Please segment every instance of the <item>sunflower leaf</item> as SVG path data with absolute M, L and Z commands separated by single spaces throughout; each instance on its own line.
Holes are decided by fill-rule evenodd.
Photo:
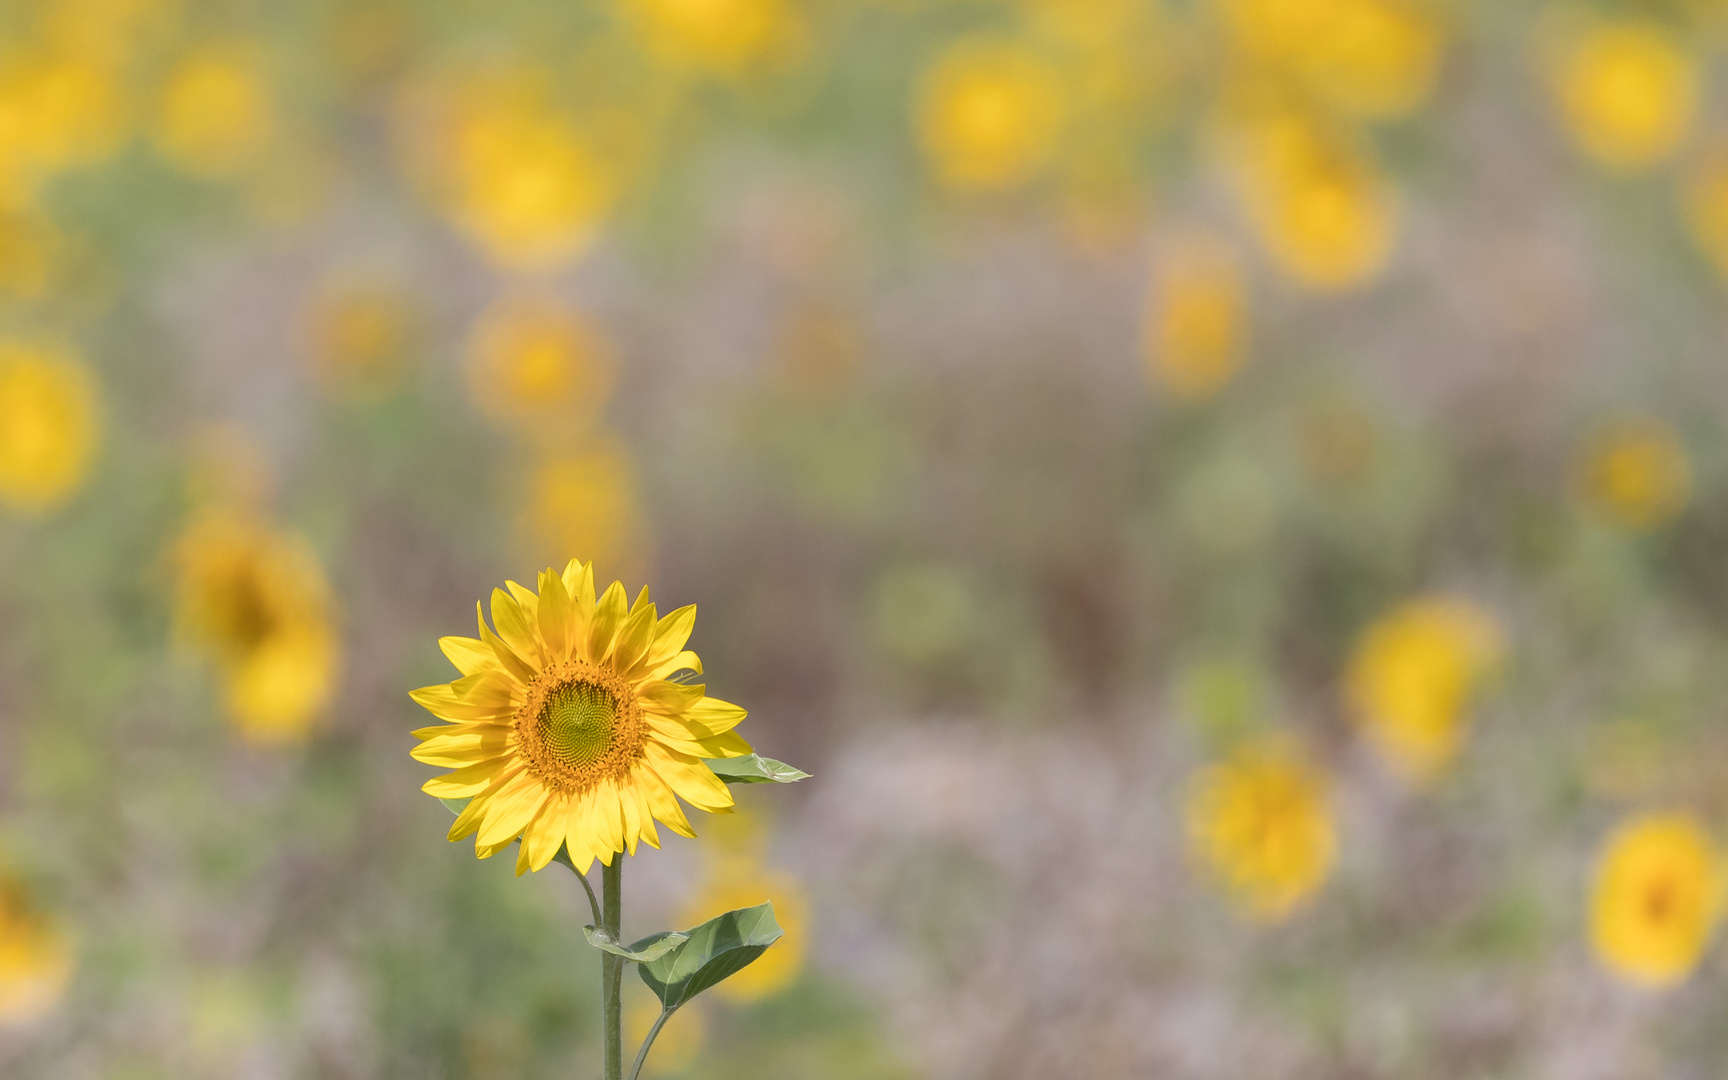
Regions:
M 790 783 L 808 778 L 811 774 L 779 761 L 762 757 L 754 753 L 739 757 L 705 759 L 705 763 L 718 778 L 727 783 L 736 784 L 767 783 Z
M 731 911 L 683 932 L 688 939 L 679 943 L 655 960 L 638 965 L 639 975 L 668 1010 L 676 1008 L 749 965 L 782 936 L 784 930 L 776 923 L 771 902 L 752 907 Z
M 459 816 L 465 808 L 470 800 L 466 798 L 461 799 L 439 798 L 440 802 L 455 815 Z
M 689 939 L 689 934 L 677 931 L 665 931 L 647 936 L 627 946 L 620 945 L 606 930 L 588 924 L 582 930 L 589 943 L 602 951 L 640 963 L 652 963 Z

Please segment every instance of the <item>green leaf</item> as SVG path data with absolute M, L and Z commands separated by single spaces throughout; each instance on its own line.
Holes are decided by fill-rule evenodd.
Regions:
M 756 754 L 749 754 L 742 757 L 705 759 L 705 763 L 717 777 L 727 783 L 741 784 L 762 783 L 790 783 L 808 778 L 811 774 L 779 761 L 762 757 Z
M 686 931 L 687 940 L 676 945 L 657 960 L 640 964 L 638 970 L 643 980 L 658 997 L 666 1009 L 676 1008 L 750 964 L 784 934 L 775 920 L 771 902 L 728 912 Z
M 454 815 L 459 816 L 466 807 L 470 799 L 457 799 L 439 798 L 439 801 Z
M 591 945 L 605 952 L 641 963 L 648 963 L 660 958 L 673 949 L 688 940 L 689 934 L 677 931 L 665 931 L 650 935 L 628 946 L 622 946 L 605 930 L 592 925 L 583 927 L 584 934 Z

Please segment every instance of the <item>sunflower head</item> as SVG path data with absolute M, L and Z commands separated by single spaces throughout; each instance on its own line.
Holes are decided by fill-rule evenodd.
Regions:
M 1194 777 L 1185 810 L 1191 849 L 1249 915 L 1264 922 L 1280 922 L 1323 884 L 1335 863 L 1337 843 L 1334 815 L 1324 775 L 1282 741 L 1263 738 L 1239 747 L 1228 760 L 1210 766 Z
M 294 742 L 306 736 L 330 700 L 339 672 L 336 635 L 329 585 L 315 555 L 300 537 L 273 528 L 247 511 L 221 505 L 202 511 L 176 544 L 178 627 L 181 638 L 216 662 L 224 678 L 227 710 L 243 736 L 266 745 Z
M 732 730 L 746 711 L 705 695 L 705 686 L 680 680 L 703 669 L 697 655 L 684 649 L 694 625 L 694 605 L 659 618 L 645 587 L 631 606 L 619 581 L 597 597 L 591 565 L 572 560 L 561 573 L 549 568 L 539 575 L 537 592 L 513 582 L 491 594 L 492 628 L 479 612 L 478 638 L 446 637 L 439 644 L 463 677 L 412 692 L 413 699 L 447 723 L 419 730 L 415 759 L 455 770 L 425 783 L 423 790 L 439 798 L 470 799 L 448 835 L 452 842 L 475 834 L 477 854 L 483 859 L 521 838 L 517 872 L 542 869 L 563 847 L 578 870 L 636 848 L 640 841 L 658 847 L 656 820 L 682 835 L 695 835 L 677 799 L 709 812 L 730 812 L 733 797 L 703 759 L 748 755 L 752 747 Z
M 51 1011 L 64 995 L 73 967 L 73 946 L 63 931 L 33 901 L 19 881 L 0 871 L 0 1029 L 32 1021 Z
M 1721 916 L 1722 881 L 1718 855 L 1702 823 L 1685 812 L 1644 815 L 1622 824 L 1606 841 L 1597 866 L 1590 901 L 1590 932 L 1595 951 L 1604 965 L 1627 981 L 1650 988 L 1661 988 L 1681 982 L 1695 968 Z

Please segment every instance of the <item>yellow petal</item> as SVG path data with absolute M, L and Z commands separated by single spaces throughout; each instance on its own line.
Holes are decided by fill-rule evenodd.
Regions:
M 552 795 L 523 832 L 522 852 L 518 862 L 518 875 L 526 868 L 538 872 L 552 860 L 564 842 L 567 797 L 563 795 Z
M 440 649 L 453 665 L 465 676 L 501 669 L 501 664 L 491 649 L 479 639 L 456 636 L 446 636 L 439 639 Z
M 447 840 L 455 842 L 473 834 L 478 828 L 484 814 L 484 799 L 479 795 L 471 799 L 458 815 L 447 835 Z
M 522 684 L 502 670 L 494 670 L 463 677 L 449 684 L 458 696 L 471 704 L 514 707 L 520 704 L 525 696 Z
M 626 614 L 626 598 L 622 584 L 616 581 L 610 585 L 597 603 L 589 634 L 587 661 L 598 666 L 603 663 L 609 655 L 618 632 Z
M 510 649 L 538 672 L 537 663 L 542 660 L 539 647 L 527 617 L 517 601 L 501 589 L 494 589 L 492 594 L 491 612 L 497 635 Z
M 661 846 L 654 821 L 652 810 L 643 787 L 637 780 L 642 770 L 634 770 L 621 788 L 622 793 L 635 804 L 641 840 L 657 849 Z
M 676 718 L 664 717 L 644 712 L 644 719 L 652 733 L 651 739 L 671 749 L 693 757 L 713 756 L 705 753 L 705 745 L 700 738 L 692 734 L 687 725 Z
M 659 620 L 652 636 L 652 644 L 644 660 L 646 667 L 655 668 L 671 659 L 682 651 L 693 630 L 697 607 L 692 604 L 679 608 Z
M 643 657 L 649 645 L 656 619 L 655 607 L 651 602 L 640 606 L 629 615 L 620 631 L 614 650 L 613 661 L 614 670 L 624 674 L 632 670 Z
M 555 571 L 549 569 L 541 573 L 539 580 L 540 594 L 536 617 L 541 637 L 545 643 L 550 662 L 561 662 L 569 657 L 571 617 L 571 605 L 561 579 Z
M 482 734 L 488 732 L 509 729 L 510 725 L 508 721 L 471 721 L 442 723 L 414 730 L 411 734 L 416 738 L 423 741 L 443 735 L 464 734 Z
M 649 764 L 680 798 L 701 809 L 716 812 L 726 811 L 733 806 L 733 799 L 726 785 L 715 776 L 699 758 L 670 749 L 651 739 L 645 745 L 645 756 Z
M 526 622 L 532 631 L 537 617 L 538 597 L 534 592 L 512 580 L 506 580 L 506 587 L 510 594 L 518 603 L 523 613 Z
M 701 675 L 703 666 L 697 654 L 691 651 L 684 651 L 662 664 L 647 671 L 644 677 L 655 680 L 664 679 L 681 670 L 689 670 Z
M 455 721 L 501 721 L 507 719 L 515 712 L 507 697 L 500 702 L 496 695 L 487 695 L 478 701 L 460 695 L 452 684 L 440 684 L 417 689 L 410 692 L 411 699 L 438 717 Z
M 423 792 L 438 798 L 463 798 L 478 795 L 490 785 L 493 779 L 506 765 L 506 759 L 496 759 L 468 766 L 426 781 L 422 787 Z
M 632 771 L 632 779 L 642 794 L 653 816 L 680 835 L 695 839 L 696 833 L 689 823 L 672 790 L 653 769 L 645 764 L 638 764 Z
M 703 699 L 705 695 L 705 686 L 701 684 L 684 684 L 661 681 L 647 683 L 638 692 L 639 700 L 663 715 L 672 716 L 680 715 Z
M 565 573 L 566 592 L 571 599 L 579 633 L 586 633 L 586 629 L 592 621 L 596 606 L 592 563 L 578 564 L 572 559 L 572 565 L 578 567 L 573 578 L 568 566 Z M 578 635 L 577 642 L 586 640 Z
M 598 819 L 598 810 L 597 806 L 599 791 L 597 786 L 590 789 L 581 796 L 578 812 L 581 822 L 580 827 L 584 844 L 591 855 L 610 866 L 611 850 L 601 837 Z
M 585 875 L 592 866 L 594 855 L 584 823 L 583 802 L 580 797 L 570 797 L 567 807 L 565 821 L 565 846 L 572 864 Z
M 532 682 L 538 673 L 529 663 L 493 632 L 486 624 L 484 616 L 481 612 L 481 604 L 477 602 L 477 620 L 480 639 L 492 649 L 496 657 L 506 670 L 524 684 Z
M 727 758 L 744 756 L 754 752 L 752 745 L 735 731 L 700 740 L 701 752 L 699 756 L 706 758 Z
M 500 757 L 509 752 L 509 728 L 495 728 L 484 734 L 462 734 L 438 736 L 423 743 L 411 750 L 411 756 L 422 763 L 439 767 L 458 768 Z
M 601 853 L 603 861 L 610 863 L 607 857 L 610 853 L 618 853 L 624 850 L 623 818 L 616 784 L 611 777 L 603 777 L 595 787 L 590 823 L 595 831 L 595 835 L 605 850 Z
M 621 812 L 623 841 L 628 854 L 635 856 L 641 832 L 641 816 L 640 807 L 635 795 L 627 783 L 618 787 L 619 804 Z
M 683 712 L 680 717 L 698 737 L 705 738 L 729 731 L 747 717 L 747 712 L 740 706 L 711 697 L 706 697 Z
M 494 846 L 518 836 L 546 798 L 547 793 L 541 781 L 527 770 L 523 770 L 501 787 L 489 799 L 477 837 L 477 846 Z
M 516 838 L 512 836 L 491 845 L 484 845 L 476 844 L 476 856 L 480 859 L 488 859 L 501 850 L 515 842 Z

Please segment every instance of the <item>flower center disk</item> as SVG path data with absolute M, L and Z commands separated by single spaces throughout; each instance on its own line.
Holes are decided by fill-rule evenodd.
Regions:
M 613 743 L 618 711 L 617 698 L 605 688 L 588 682 L 570 682 L 556 687 L 549 694 L 539 713 L 535 731 L 549 754 L 573 770 L 586 770 L 598 763 Z
M 516 714 L 515 735 L 532 773 L 549 788 L 572 794 L 588 791 L 604 777 L 623 778 L 643 753 L 648 733 L 634 690 L 613 672 L 574 660 L 553 666 L 529 685 L 527 697 Z

